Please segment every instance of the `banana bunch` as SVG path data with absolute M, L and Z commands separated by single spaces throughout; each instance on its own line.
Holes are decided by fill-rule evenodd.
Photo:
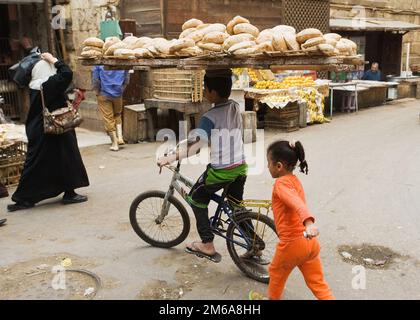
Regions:
M 321 94 L 315 89 L 311 89 L 309 90 L 297 90 L 296 93 L 301 99 L 307 103 L 308 110 L 310 117 L 311 123 L 324 123 L 329 121 L 325 118 L 323 113 L 325 106 L 325 97 Z

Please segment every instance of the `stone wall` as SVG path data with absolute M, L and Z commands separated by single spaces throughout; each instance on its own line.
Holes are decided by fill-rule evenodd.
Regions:
M 367 17 L 383 18 L 402 21 L 420 25 L 420 0 L 354 0 L 331 0 L 331 17 L 351 17 L 352 6 L 358 5 L 366 8 L 366 13 Z M 404 45 L 403 56 L 404 68 L 405 70 L 406 54 L 406 43 L 411 43 L 410 67 L 417 65 L 420 69 L 420 30 L 418 31 L 411 31 L 405 35 L 403 39 Z
M 69 54 L 70 64 L 74 73 L 74 83 L 76 87 L 82 88 L 87 90 L 86 99 L 81 106 L 81 110 L 84 120 L 82 126 L 94 130 L 103 131 L 103 124 L 97 106 L 96 97 L 91 86 L 91 68 L 82 66 L 78 58 L 81 48 L 81 44 L 86 38 L 99 35 L 99 29 L 100 23 L 104 18 L 107 11 L 107 4 L 118 5 L 119 1 L 111 0 L 93 0 L 89 1 L 83 0 L 63 0 L 57 2 L 65 8 L 66 26 L 65 32 L 66 44 L 66 48 Z M 117 11 L 117 19 L 119 13 Z

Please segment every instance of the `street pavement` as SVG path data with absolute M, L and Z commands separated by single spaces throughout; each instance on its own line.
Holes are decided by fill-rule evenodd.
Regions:
M 297 172 L 304 186 L 309 207 L 315 216 L 320 229 L 321 255 L 326 278 L 337 299 L 420 299 L 418 283 L 420 276 L 420 104 L 419 100 L 405 100 L 399 103 L 363 110 L 357 113 L 337 115 L 330 124 L 310 126 L 297 132 L 288 133 L 265 131 L 265 146 L 277 139 L 300 140 L 305 147 L 310 170 L 308 177 Z M 137 195 L 148 190 L 166 190 L 170 182 L 171 175 L 165 171 L 160 175 L 154 162 L 159 143 L 145 143 L 125 146 L 118 154 L 110 152 L 107 145 L 90 146 L 82 149 L 83 158 L 90 177 L 91 187 L 78 191 L 89 196 L 89 202 L 80 205 L 62 206 L 58 198 L 43 202 L 33 209 L 9 214 L 5 209 L 11 198 L 0 200 L 0 218 L 8 218 L 8 224 L 0 229 L 0 299 L 42 299 L 41 291 L 25 291 L 22 286 L 38 270 L 58 264 L 65 258 L 71 259 L 72 267 L 92 271 L 102 279 L 102 287 L 94 299 L 247 299 L 250 288 L 264 293 L 267 286 L 248 279 L 236 268 L 227 252 L 225 242 L 219 239 L 215 243 L 223 258 L 219 265 L 184 253 L 184 246 L 197 238 L 193 213 L 189 210 L 192 222 L 191 233 L 186 242 L 173 249 L 159 249 L 148 246 L 130 228 L 128 215 L 130 204 Z M 390 249 L 398 255 L 392 264 L 382 268 L 365 268 L 366 285 L 354 286 L 358 271 L 340 255 L 339 247 L 344 245 L 371 248 L 382 246 Z M 249 176 L 246 186 L 246 198 L 270 200 L 273 181 L 264 165 L 262 174 Z M 285 292 L 284 299 L 314 299 L 299 271 L 295 270 L 290 277 Z M 186 164 L 181 172 L 195 180 L 205 168 L 204 164 L 198 165 Z

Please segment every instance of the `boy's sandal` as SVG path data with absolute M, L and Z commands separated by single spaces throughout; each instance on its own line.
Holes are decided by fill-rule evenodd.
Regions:
M 217 263 L 221 262 L 222 258 L 222 257 L 219 253 L 215 252 L 215 254 L 211 255 L 205 253 L 197 249 L 194 244 L 199 242 L 193 242 L 191 248 L 187 246 L 185 250 L 185 252 L 190 253 L 188 254 L 193 254 L 200 258 L 205 258 L 213 262 Z

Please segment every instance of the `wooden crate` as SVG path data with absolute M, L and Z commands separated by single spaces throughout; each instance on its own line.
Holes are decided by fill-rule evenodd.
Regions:
M 137 143 L 140 141 L 144 141 L 148 138 L 147 125 L 147 117 L 146 110 L 144 104 L 140 104 L 136 105 L 124 106 L 124 121 L 123 132 L 124 140 L 131 144 Z
M 16 186 L 19 182 L 22 171 L 25 163 L 27 146 L 25 142 L 16 142 L 11 145 L 4 148 L 0 148 L 0 182 L 7 187 L 11 187 Z
M 170 68 L 168 69 L 158 69 L 152 71 L 153 85 L 153 97 L 157 99 L 182 101 L 189 102 L 203 102 L 203 93 L 204 71 L 190 71 L 178 70 L 174 68 Z
M 267 108 L 267 112 L 265 116 L 265 128 L 270 129 L 278 129 L 287 131 L 287 132 L 299 130 L 300 125 L 299 120 L 300 112 L 298 103 L 294 103 L 282 109 L 275 109 Z

